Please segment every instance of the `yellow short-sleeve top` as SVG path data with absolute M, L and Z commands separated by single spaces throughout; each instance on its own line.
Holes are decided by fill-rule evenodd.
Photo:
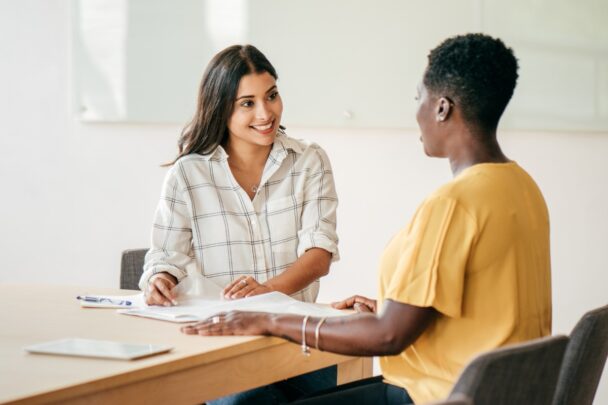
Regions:
M 387 299 L 420 307 L 434 307 L 440 314 L 414 343 L 399 355 L 382 357 L 380 361 L 383 376 L 388 382 L 405 388 L 416 404 L 446 398 L 464 365 L 478 353 L 508 344 L 545 336 L 551 333 L 551 291 L 548 211 L 543 196 L 533 179 L 515 162 L 495 164 L 478 164 L 466 169 L 427 198 L 417 210 L 409 225 L 395 236 L 384 252 L 380 264 L 379 303 Z

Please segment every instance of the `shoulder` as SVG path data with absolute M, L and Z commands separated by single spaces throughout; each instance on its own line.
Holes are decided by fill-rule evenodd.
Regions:
M 484 203 L 479 197 L 480 193 L 477 189 L 481 186 L 473 181 L 467 176 L 460 176 L 442 185 L 429 195 L 423 202 L 419 208 L 418 213 L 422 213 L 433 216 L 437 215 L 450 217 L 454 215 L 467 217 L 477 223 L 475 206 Z
M 296 155 L 296 159 L 301 163 L 314 164 L 312 163 L 329 165 L 329 157 L 323 148 L 316 143 L 308 140 L 292 138 L 282 131 L 277 134 L 276 142 L 279 142 L 285 149 L 288 153 L 292 153 Z
M 195 178 L 193 179 L 207 178 L 210 173 L 212 164 L 220 160 L 215 154 L 207 155 L 203 155 L 192 153 L 178 159 L 169 169 L 166 176 L 166 181 L 172 180 L 181 183 L 190 179 Z

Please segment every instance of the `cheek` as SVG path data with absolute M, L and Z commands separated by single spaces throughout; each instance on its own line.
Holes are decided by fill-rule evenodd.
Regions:
M 282 114 L 283 108 L 283 104 L 281 99 L 279 98 L 273 105 L 273 112 L 276 117 L 280 118 Z
M 423 130 L 425 126 L 424 123 L 424 114 L 422 110 L 422 106 L 420 106 L 417 111 L 416 114 L 416 120 L 420 129 Z
M 227 124 L 229 132 L 233 132 L 241 130 L 244 126 L 248 126 L 247 122 L 246 117 L 245 115 L 237 111 L 235 111 L 231 116 L 228 121 Z

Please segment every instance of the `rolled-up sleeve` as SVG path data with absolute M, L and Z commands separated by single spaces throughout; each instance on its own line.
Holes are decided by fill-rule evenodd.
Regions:
M 165 272 L 175 276 L 179 283 L 187 274 L 186 268 L 194 261 L 192 253 L 192 237 L 191 220 L 187 202 L 183 196 L 183 189 L 178 178 L 179 172 L 179 162 L 169 170 L 164 182 L 159 203 L 155 213 L 151 239 L 151 247 L 145 258 L 144 271 L 139 282 L 140 289 L 144 290 L 152 276 L 161 272 Z
M 307 153 L 311 153 L 308 175 L 304 190 L 301 228 L 298 232 L 298 242 L 297 253 L 299 257 L 307 250 L 313 248 L 322 248 L 332 254 L 332 261 L 339 261 L 338 238 L 336 230 L 337 222 L 336 214 L 338 201 L 331 164 L 325 152 L 316 145 L 312 145 Z

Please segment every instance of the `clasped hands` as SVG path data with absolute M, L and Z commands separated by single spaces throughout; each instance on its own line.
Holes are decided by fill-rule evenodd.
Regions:
M 155 274 L 149 281 L 147 290 L 145 292 L 146 303 L 149 305 L 159 305 L 166 306 L 177 305 L 177 295 L 175 291 L 177 284 L 177 279 L 168 273 L 162 273 Z M 221 295 L 226 299 L 236 299 L 248 297 L 266 293 L 273 291 L 271 287 L 265 284 L 261 284 L 251 276 L 241 276 L 224 288 Z

